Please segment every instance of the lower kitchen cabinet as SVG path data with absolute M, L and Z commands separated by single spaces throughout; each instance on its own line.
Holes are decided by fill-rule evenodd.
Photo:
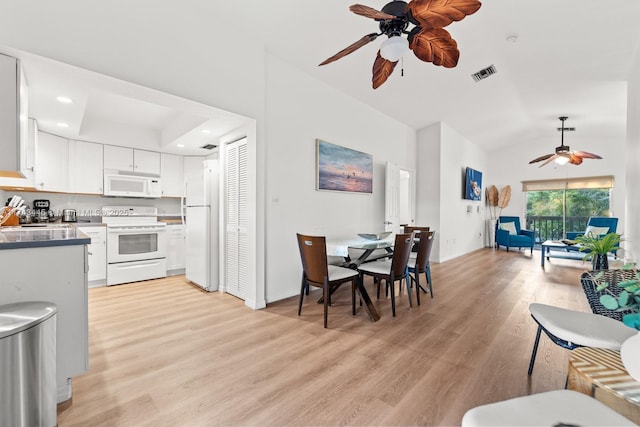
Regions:
M 185 267 L 185 232 L 183 224 L 168 224 L 167 227 L 167 275 L 183 274 Z
M 30 301 L 42 301 L 57 304 L 56 349 L 56 368 L 57 402 L 62 402 L 72 398 L 72 378 L 87 372 L 89 363 L 88 342 L 88 299 L 86 267 L 86 245 L 64 245 L 60 246 L 31 247 L 0 250 L 0 269 L 2 276 L 0 283 L 0 304 Z M 25 384 L 37 391 L 37 384 Z M 0 362 L 7 363 L 11 362 L 0 357 Z
M 100 226 L 93 226 L 91 227 L 78 227 L 78 229 L 91 238 L 91 243 L 88 247 L 88 264 L 89 268 L 88 275 L 88 282 L 89 287 L 105 286 L 106 284 L 107 261 L 106 238 L 106 227 Z

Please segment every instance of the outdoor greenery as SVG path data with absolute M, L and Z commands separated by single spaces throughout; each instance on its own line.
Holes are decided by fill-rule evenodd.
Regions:
M 566 216 L 579 216 L 583 217 L 598 216 L 608 216 L 610 207 L 610 193 L 609 189 L 581 189 L 577 190 L 566 190 Z M 564 190 L 547 190 L 545 191 L 533 191 L 527 192 L 527 216 L 563 216 L 563 196 Z
M 609 216 L 610 210 L 610 189 L 577 189 L 575 190 L 557 190 L 529 191 L 525 194 L 527 198 L 526 215 L 526 228 L 535 230 L 537 240 L 542 241 L 549 239 L 562 239 L 566 231 L 584 231 L 590 216 Z M 566 208 L 562 209 L 566 201 Z

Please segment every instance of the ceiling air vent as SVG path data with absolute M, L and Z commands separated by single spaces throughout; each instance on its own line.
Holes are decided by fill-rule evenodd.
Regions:
M 209 144 L 207 144 L 200 147 L 200 148 L 208 150 L 211 150 L 217 147 L 217 145 Z
M 497 71 L 494 65 L 491 65 L 471 75 L 473 79 L 477 82 L 486 78 L 497 72 Z

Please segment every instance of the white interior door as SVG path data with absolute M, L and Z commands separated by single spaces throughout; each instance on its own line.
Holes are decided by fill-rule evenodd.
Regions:
M 248 162 L 247 139 L 245 138 L 227 145 L 225 182 L 226 192 L 226 225 L 225 248 L 225 291 L 240 298 L 245 299 L 248 293 L 249 274 L 248 255 L 249 248 L 248 243 Z
M 397 234 L 400 230 L 400 169 L 398 165 L 386 161 L 385 186 L 385 219 L 384 223 L 385 227 L 385 231 L 391 231 Z
M 414 172 L 406 169 L 402 169 L 396 164 L 388 162 L 386 164 L 385 189 L 385 231 L 390 231 L 397 233 L 402 231 L 401 224 L 413 225 L 415 216 L 414 212 L 415 184 Z

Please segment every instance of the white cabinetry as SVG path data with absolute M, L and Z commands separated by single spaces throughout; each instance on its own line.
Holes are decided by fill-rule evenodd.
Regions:
M 65 138 L 42 132 L 38 132 L 36 150 L 35 186 L 38 190 L 56 192 L 67 192 L 69 187 L 68 183 L 69 177 L 69 141 Z
M 2 154 L 0 161 L 0 176 L 24 179 L 18 174 L 21 173 L 32 180 L 28 183 L 23 180 L 22 185 L 31 185 L 33 176 L 33 157 L 28 159 L 28 96 L 28 90 L 23 70 L 18 59 L 0 53 L 0 150 Z
M 162 193 L 163 197 L 182 197 L 184 188 L 183 157 L 181 156 L 162 153 L 161 156 L 161 173 Z
M 70 180 L 69 191 L 73 193 L 96 194 L 103 194 L 103 144 L 72 140 L 69 143 L 69 155 L 70 161 L 69 176 Z
M 160 175 L 161 171 L 161 164 L 160 153 L 142 150 L 134 150 L 134 171 L 139 173 L 143 173 L 156 175 Z
M 104 145 L 104 169 L 110 169 L 147 174 L 160 175 L 161 169 L 160 153 L 123 147 Z
M 106 242 L 106 227 L 102 226 L 93 226 L 91 227 L 78 227 L 79 230 L 91 238 L 91 244 L 88 245 L 88 275 L 89 287 L 94 287 L 104 285 L 106 285 L 107 259 Z
M 28 185 L 33 186 L 35 182 L 36 151 L 37 138 L 38 134 L 38 126 L 35 119 L 29 118 L 28 121 L 26 141 L 22 151 L 21 162 L 24 162 L 24 167 L 22 171 L 26 178 Z
M 88 367 L 88 299 L 86 265 L 86 245 L 60 246 L 10 249 L 1 250 L 0 269 L 2 276 L 0 283 L 0 292 L 2 304 L 30 301 L 48 301 L 57 304 L 56 362 L 57 403 L 71 399 L 71 379 L 87 371 Z
M 168 242 L 167 259 L 167 270 L 168 274 L 180 274 L 184 273 L 185 265 L 185 232 L 183 224 L 168 224 L 167 227 Z
M 15 58 L 0 54 L 0 141 L 3 153 L 0 159 L 0 170 L 17 172 L 19 166 L 18 162 L 19 154 L 19 129 L 18 93 L 18 62 Z

